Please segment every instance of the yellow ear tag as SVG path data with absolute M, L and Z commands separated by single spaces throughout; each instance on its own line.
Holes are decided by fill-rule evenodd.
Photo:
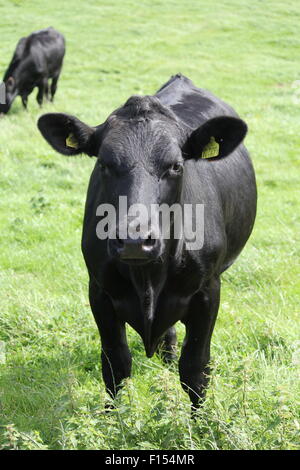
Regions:
M 214 137 L 212 137 L 211 136 L 210 141 L 204 148 L 202 153 L 201 158 L 210 158 L 217 157 L 219 154 L 219 144 L 216 142 Z
M 68 137 L 66 139 L 66 146 L 69 147 L 76 149 L 79 147 L 78 142 L 75 137 L 73 133 L 70 133 Z

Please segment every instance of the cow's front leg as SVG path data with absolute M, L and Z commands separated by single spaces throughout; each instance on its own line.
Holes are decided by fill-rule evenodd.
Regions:
M 101 291 L 99 287 L 95 282 L 91 280 L 89 290 L 90 303 L 96 323 L 98 327 L 101 339 L 101 345 L 102 375 L 107 389 L 106 390 L 113 399 L 121 386 L 121 382 L 131 374 L 131 356 L 127 342 L 125 324 L 118 319 L 110 299 L 107 294 Z
M 220 299 L 220 279 L 218 278 L 210 281 L 206 288 L 203 292 L 199 292 L 192 298 L 190 307 L 187 315 L 184 321 L 186 328 L 186 333 L 179 362 L 179 370 L 181 382 L 184 390 L 188 393 L 192 403 L 192 411 L 195 411 L 202 403 L 204 399 L 206 390 L 209 380 L 210 343 L 213 330 L 218 311 Z

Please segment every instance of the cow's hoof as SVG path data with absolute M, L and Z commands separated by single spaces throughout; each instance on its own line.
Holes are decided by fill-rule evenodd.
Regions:
M 175 351 L 171 350 L 173 351 L 163 351 L 161 354 L 162 359 L 165 364 L 170 364 L 174 363 L 177 359 L 177 355 Z
M 105 413 L 109 413 L 114 410 L 115 410 L 115 405 L 111 402 L 106 402 L 105 405 L 104 410 L 105 408 Z

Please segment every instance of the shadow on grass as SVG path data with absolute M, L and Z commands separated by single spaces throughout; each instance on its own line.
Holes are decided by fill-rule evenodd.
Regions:
M 98 406 L 99 410 L 104 409 L 104 390 L 101 378 L 100 363 L 100 348 L 86 351 L 75 350 L 71 352 L 67 350 L 50 351 L 47 356 L 36 357 L 32 360 L 22 362 L 21 358 L 7 365 L 0 378 L 1 389 L 0 402 L 0 422 L 1 426 L 13 423 L 17 429 L 25 432 L 37 429 L 43 439 L 49 446 L 56 445 L 61 433 L 61 422 L 70 417 L 83 403 L 87 406 Z
M 71 429 L 86 426 L 91 417 L 96 416 L 97 426 L 101 427 L 112 423 L 119 428 L 119 433 L 124 437 L 123 425 L 120 419 L 120 413 L 126 414 L 127 418 L 131 413 L 131 395 L 135 395 L 135 404 L 143 397 L 126 383 L 124 390 L 116 401 L 117 408 L 115 412 L 107 414 L 105 406 L 109 400 L 102 379 L 100 359 L 100 343 L 98 347 L 64 349 L 63 347 L 56 350 L 51 349 L 47 355 L 40 356 L 27 360 L 20 356 L 16 356 L 12 362 L 7 364 L 0 378 L 0 426 L 0 449 L 6 441 L 5 434 L 8 425 L 14 425 L 17 431 L 23 433 L 29 433 L 36 432 L 42 443 L 53 449 L 63 448 L 64 434 Z M 155 356 L 152 361 L 147 359 L 139 342 L 135 340 L 130 344 L 134 360 L 133 373 L 134 383 L 138 382 L 140 375 L 152 374 L 159 375 L 165 370 L 176 374 L 177 365 L 165 366 L 159 356 Z M 162 396 L 165 405 L 159 404 L 159 410 L 168 404 L 168 400 Z M 157 395 L 152 399 L 157 402 Z M 26 358 L 31 355 L 27 351 Z

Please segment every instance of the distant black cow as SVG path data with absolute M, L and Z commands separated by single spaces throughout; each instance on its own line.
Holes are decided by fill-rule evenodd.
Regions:
M 184 389 L 188 392 L 194 410 L 202 402 L 208 382 L 211 338 L 219 306 L 220 294 L 220 276 L 235 260 L 244 246 L 252 230 L 256 212 L 256 186 L 253 168 L 246 149 L 242 143 L 248 128 L 232 108 L 205 90 L 196 88 L 190 80 L 181 75 L 175 75 L 153 96 L 133 96 L 121 107 L 112 113 L 104 123 L 96 127 L 90 127 L 72 116 L 63 114 L 46 114 L 39 119 L 38 126 L 45 139 L 58 151 L 66 155 L 74 155 L 82 152 L 97 158 L 88 189 L 83 228 L 82 248 L 90 279 L 89 293 L 91 307 L 101 336 L 102 348 L 102 371 L 107 391 L 114 397 L 123 379 L 131 374 L 131 355 L 126 341 L 125 323 L 130 325 L 141 335 L 148 358 L 152 356 L 159 346 L 163 345 L 165 360 L 173 358 L 176 339 L 174 324 L 180 319 L 187 328 L 179 362 L 180 379 Z M 97 230 L 101 204 L 106 203 L 118 208 L 119 196 L 127 196 L 128 206 L 138 203 L 146 207 L 165 203 L 169 206 L 177 203 L 180 207 L 204 205 L 204 245 L 192 250 L 184 234 L 178 237 L 164 238 L 161 217 L 153 217 L 138 238 L 119 236 L 123 219 L 116 226 L 115 238 L 100 239 Z M 187 224 L 195 223 L 194 216 Z
M 18 43 L 14 54 L 10 64 L 4 76 L 3 81 L 5 85 L 5 103 L 0 105 L 0 113 L 7 113 L 9 110 L 15 97 L 20 94 L 24 108 L 27 108 L 27 100 L 29 95 L 35 87 L 38 87 L 37 102 L 42 105 L 44 94 L 49 100 L 49 89 L 48 80 L 52 79 L 50 90 L 50 99 L 53 101 L 57 86 L 58 79 L 61 71 L 65 50 L 65 41 L 63 35 L 51 27 L 30 34 L 28 37 L 21 38 Z

